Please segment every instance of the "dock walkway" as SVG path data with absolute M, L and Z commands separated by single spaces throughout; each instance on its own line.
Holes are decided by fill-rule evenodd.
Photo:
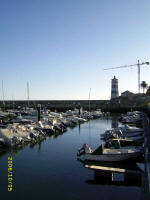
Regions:
M 136 170 L 131 170 L 122 168 L 118 168 L 114 167 L 116 168 L 112 167 L 101 166 L 89 165 L 85 165 L 85 169 L 86 168 L 93 170 L 104 171 L 108 171 L 114 173 L 127 173 L 140 175 L 142 173 L 140 171 Z
M 144 134 L 144 138 L 145 154 L 145 173 L 146 177 L 145 182 L 145 186 L 146 200 L 149 200 L 150 198 L 150 120 L 148 116 L 146 116 L 148 115 L 144 113 L 143 116 L 143 120 Z

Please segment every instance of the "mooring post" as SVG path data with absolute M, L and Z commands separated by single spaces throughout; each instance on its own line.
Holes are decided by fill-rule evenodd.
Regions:
M 78 106 L 79 112 L 79 116 L 81 113 L 81 104 L 79 102 Z
M 37 105 L 38 117 L 38 121 L 40 121 L 41 117 L 41 104 L 39 104 Z

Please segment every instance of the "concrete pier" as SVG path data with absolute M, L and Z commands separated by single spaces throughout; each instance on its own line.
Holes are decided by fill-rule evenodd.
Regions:
M 143 115 L 143 119 L 144 135 L 145 137 L 144 138 L 145 154 L 145 180 L 144 178 L 145 182 L 144 184 L 145 188 L 145 194 L 146 200 L 150 199 L 150 122 L 149 118 L 147 114 L 145 114 Z

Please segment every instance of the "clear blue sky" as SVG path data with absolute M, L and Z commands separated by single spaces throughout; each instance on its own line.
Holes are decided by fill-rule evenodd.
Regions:
M 61 0 L 0 0 L 0 81 L 4 81 L 4 87 L 5 99 L 27 99 L 26 84 L 29 80 L 30 88 L 30 99 L 88 99 L 89 91 L 91 87 L 91 99 L 110 99 L 110 81 L 115 74 L 119 81 L 119 93 L 128 89 L 133 92 L 137 92 L 137 67 L 115 70 L 104 71 L 103 68 L 137 63 L 138 58 L 142 61 L 150 61 L 150 0 Z M 141 66 L 141 81 L 144 80 L 150 85 L 150 66 Z M 2 90 L 0 86 L 0 97 L 2 100 Z

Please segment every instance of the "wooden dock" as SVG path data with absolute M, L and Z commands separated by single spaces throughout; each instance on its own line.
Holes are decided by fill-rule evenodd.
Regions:
M 123 173 L 126 174 L 124 173 L 129 174 L 141 175 L 141 172 L 137 170 L 132 170 L 120 168 L 109 167 L 103 166 L 89 165 L 85 165 L 85 169 L 86 168 L 93 170 L 104 171 L 114 173 Z

